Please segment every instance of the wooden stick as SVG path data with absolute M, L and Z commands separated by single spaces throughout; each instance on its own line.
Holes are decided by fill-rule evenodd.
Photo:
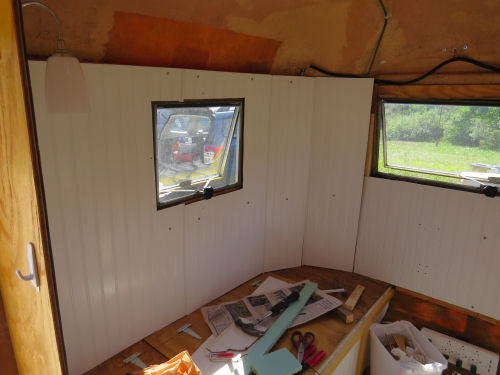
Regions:
M 341 306 L 339 306 L 339 307 L 335 309 L 337 316 L 339 316 L 342 320 L 344 323 L 349 324 L 354 322 L 354 314 L 350 311 Z
M 356 305 L 363 292 L 365 288 L 365 287 L 361 285 L 357 285 L 355 289 L 344 304 L 344 307 L 350 311 L 352 311 Z
M 394 341 L 395 341 L 399 349 L 400 349 L 405 352 L 406 352 L 406 341 L 404 336 L 396 334 L 393 334 Z

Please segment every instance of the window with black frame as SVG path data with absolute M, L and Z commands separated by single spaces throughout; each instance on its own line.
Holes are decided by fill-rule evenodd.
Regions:
M 380 117 L 377 173 L 382 176 L 412 180 L 416 179 L 431 184 L 460 187 L 469 190 L 481 191 L 487 195 L 496 196 L 500 185 L 500 102 L 428 101 L 385 99 L 380 102 L 379 113 Z
M 235 100 L 218 100 L 175 102 L 153 102 L 153 110 L 157 207 L 162 208 L 199 198 L 209 199 L 214 195 L 234 190 L 242 187 L 243 120 L 244 99 Z

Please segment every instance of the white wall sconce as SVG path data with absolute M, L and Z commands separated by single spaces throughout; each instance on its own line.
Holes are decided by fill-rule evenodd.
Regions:
M 62 35 L 60 23 L 54 12 L 48 6 L 36 1 L 29 1 L 22 3 L 22 8 L 29 6 L 37 6 L 47 11 L 54 19 L 56 23 L 58 32 L 57 47 L 55 51 L 47 60 L 45 79 L 45 91 L 47 112 L 52 113 L 81 113 L 90 112 L 90 106 L 87 93 L 87 88 L 85 78 L 80 64 L 77 58 L 67 52 Z

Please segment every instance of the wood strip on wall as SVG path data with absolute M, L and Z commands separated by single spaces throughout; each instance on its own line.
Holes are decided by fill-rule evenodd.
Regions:
M 382 85 L 378 86 L 379 94 L 379 98 L 397 98 L 420 99 L 481 99 L 500 100 L 500 85 L 496 84 L 492 84 L 490 85 L 412 85 L 398 86 Z

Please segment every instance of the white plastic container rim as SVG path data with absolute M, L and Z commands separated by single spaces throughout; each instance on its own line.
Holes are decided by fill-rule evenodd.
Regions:
M 371 325 L 370 330 L 372 337 L 372 342 L 387 354 L 386 361 L 390 361 L 401 370 L 396 373 L 403 374 L 441 374 L 447 367 L 447 361 L 434 345 L 412 324 L 407 321 L 398 321 L 390 324 L 380 324 L 376 323 Z M 405 336 L 412 341 L 414 345 L 431 363 L 425 365 L 423 364 L 402 360 L 396 361 L 390 354 L 383 345 L 381 341 L 385 341 L 385 335 L 389 336 L 394 334 L 400 334 Z M 374 351 L 379 352 L 379 350 Z

